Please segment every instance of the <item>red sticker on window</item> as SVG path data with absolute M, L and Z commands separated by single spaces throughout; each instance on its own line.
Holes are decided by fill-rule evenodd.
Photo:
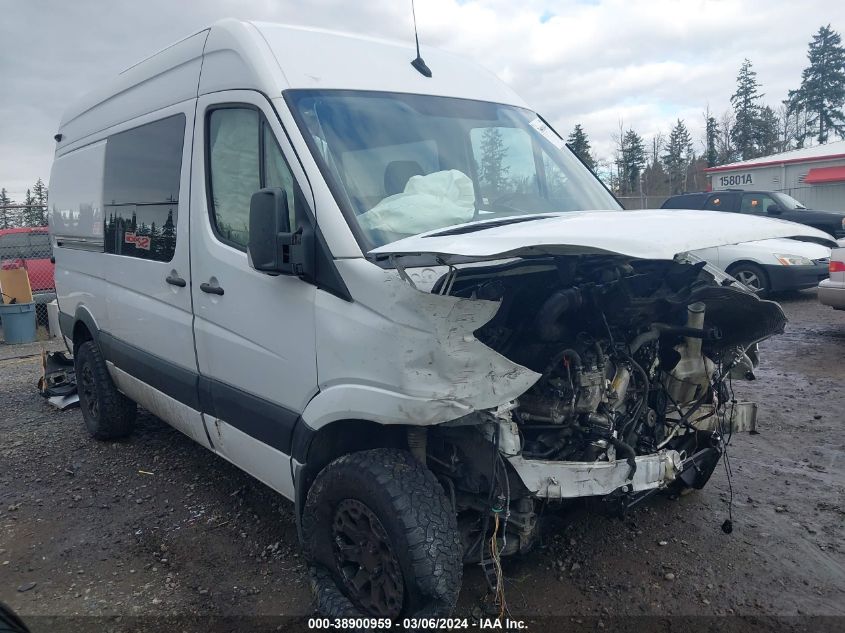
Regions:
M 128 244 L 134 244 L 137 249 L 150 250 L 150 246 L 151 240 L 150 236 L 137 235 L 133 232 L 126 232 L 124 235 L 124 242 Z

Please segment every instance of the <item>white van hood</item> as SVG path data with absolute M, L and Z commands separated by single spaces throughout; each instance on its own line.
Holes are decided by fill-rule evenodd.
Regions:
M 835 245 L 833 237 L 819 230 L 792 222 L 730 213 L 686 210 L 643 210 L 639 211 L 599 211 L 569 212 L 528 217 L 516 215 L 512 223 L 499 219 L 438 229 L 396 241 L 369 251 L 370 255 L 392 255 L 437 254 L 447 263 L 453 258 L 468 257 L 482 259 L 512 256 L 601 254 L 612 253 L 636 258 L 672 260 L 677 254 L 699 249 L 773 238 L 796 238 L 831 246 Z M 487 223 L 492 224 L 491 228 L 482 228 Z

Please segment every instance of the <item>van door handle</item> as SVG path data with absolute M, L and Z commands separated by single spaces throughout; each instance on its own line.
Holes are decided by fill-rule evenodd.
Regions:
M 224 295 L 224 291 L 222 287 L 216 285 L 212 285 L 206 282 L 200 283 L 200 288 L 203 292 L 220 296 Z
M 167 276 L 165 280 L 168 284 L 180 287 L 186 287 L 187 283 L 186 280 L 178 276 L 177 274 L 172 273 Z

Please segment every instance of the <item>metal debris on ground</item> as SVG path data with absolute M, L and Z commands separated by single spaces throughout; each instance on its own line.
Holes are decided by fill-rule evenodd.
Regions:
M 79 403 L 73 360 L 67 357 L 64 352 L 53 352 L 41 351 L 42 376 L 38 379 L 38 391 L 53 406 L 62 411 Z

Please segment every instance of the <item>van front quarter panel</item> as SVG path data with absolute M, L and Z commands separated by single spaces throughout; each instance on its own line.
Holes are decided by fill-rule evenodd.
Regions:
M 353 299 L 351 304 L 326 293 L 318 293 L 315 314 L 317 329 L 317 354 L 320 391 L 309 403 L 302 415 L 303 421 L 314 430 L 338 419 L 355 418 L 386 424 L 432 425 L 452 420 L 477 410 L 494 408 L 511 400 L 528 389 L 539 378 L 538 374 L 509 360 L 476 339 L 473 332 L 493 318 L 499 307 L 499 302 L 439 295 L 415 288 L 402 279 L 396 270 L 382 269 L 364 258 L 336 261 Z

